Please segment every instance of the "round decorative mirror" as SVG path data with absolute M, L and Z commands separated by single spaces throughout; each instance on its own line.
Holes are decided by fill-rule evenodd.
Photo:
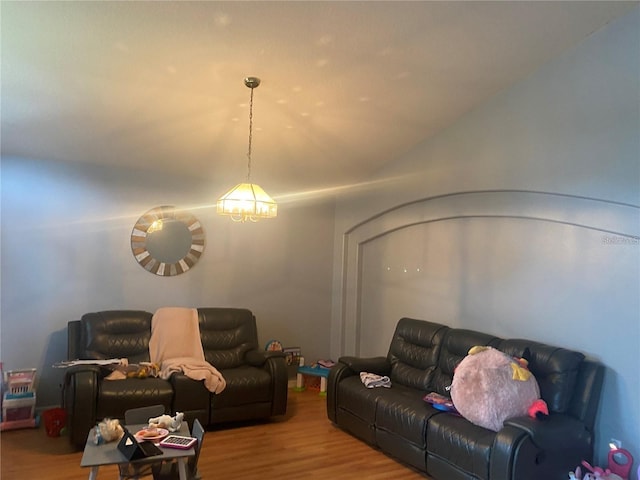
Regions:
M 198 219 L 186 211 L 177 209 L 172 206 L 162 206 L 150 210 L 140 217 L 134 226 L 131 236 L 131 248 L 137 262 L 148 271 L 160 276 L 174 276 L 188 271 L 197 262 L 204 250 L 204 231 Z

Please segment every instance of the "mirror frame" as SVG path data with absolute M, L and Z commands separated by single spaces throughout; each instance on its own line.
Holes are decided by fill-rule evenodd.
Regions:
M 134 225 L 131 235 L 131 247 L 135 259 L 144 269 L 158 276 L 175 276 L 189 271 L 197 262 L 204 251 L 205 243 L 205 233 L 199 220 L 190 213 L 172 206 L 161 206 L 152 209 L 143 214 Z M 150 228 L 155 221 L 174 220 L 184 224 L 191 234 L 191 245 L 183 257 L 174 263 L 165 262 L 153 257 L 147 248 L 147 238 Z

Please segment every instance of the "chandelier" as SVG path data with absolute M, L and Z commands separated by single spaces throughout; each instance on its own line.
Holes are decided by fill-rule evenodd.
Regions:
M 253 116 L 253 101 L 254 89 L 258 87 L 260 83 L 260 79 L 256 77 L 248 77 L 244 79 L 245 86 L 251 89 L 249 115 L 249 132 L 247 158 L 248 157 L 246 182 L 238 184 L 218 199 L 217 204 L 217 213 L 221 215 L 228 215 L 234 222 L 243 222 L 248 221 L 256 222 L 260 219 L 265 218 L 273 218 L 277 216 L 277 204 L 260 186 L 251 182 L 251 164 L 252 142 Z

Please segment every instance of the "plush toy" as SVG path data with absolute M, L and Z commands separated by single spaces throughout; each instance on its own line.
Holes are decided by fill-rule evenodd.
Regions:
M 548 413 L 546 405 L 540 398 L 539 388 L 536 379 L 528 369 L 526 360 L 512 357 L 491 347 L 480 346 L 471 348 L 468 354 L 455 369 L 450 393 L 454 406 L 460 414 L 472 423 L 494 431 L 499 431 L 506 419 L 529 414 L 533 417 L 543 416 Z
M 124 435 L 124 431 L 118 419 L 113 419 L 105 418 L 94 427 L 93 434 L 93 438 L 94 444 L 99 445 L 120 439 Z
M 184 418 L 184 413 L 180 412 L 176 412 L 176 415 L 173 417 L 165 414 L 158 417 L 150 418 L 149 421 L 149 428 L 162 428 L 166 429 L 171 432 L 174 432 L 180 429 L 182 422 Z
M 585 472 L 583 477 L 581 468 L 579 467 L 576 468 L 575 472 L 569 472 L 569 480 L 623 480 L 623 478 L 612 472 L 608 469 L 605 470 L 599 467 L 593 467 L 584 460 L 581 464 L 591 472 Z

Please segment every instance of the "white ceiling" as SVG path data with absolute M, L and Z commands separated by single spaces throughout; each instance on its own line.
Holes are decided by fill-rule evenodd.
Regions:
M 250 74 L 262 78 L 262 85 L 255 90 L 252 179 L 274 196 L 295 190 L 334 187 L 358 181 L 448 125 L 501 90 L 524 77 L 639 3 L 610 1 L 430 2 L 176 2 L 2 2 L 2 155 L 159 169 L 215 178 L 222 183 L 245 179 L 249 92 L 242 79 Z

